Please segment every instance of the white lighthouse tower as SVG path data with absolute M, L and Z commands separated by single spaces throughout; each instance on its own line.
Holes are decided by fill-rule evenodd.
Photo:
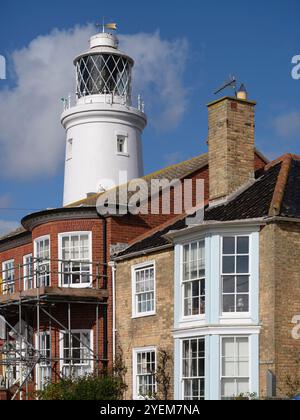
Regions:
M 133 64 L 133 59 L 119 50 L 117 37 L 110 33 L 102 32 L 91 37 L 89 50 L 75 58 L 77 80 L 76 105 L 71 107 L 70 100 L 65 101 L 65 109 L 61 118 L 62 125 L 66 130 L 66 149 L 64 191 L 63 205 L 67 205 L 87 197 L 91 193 L 96 193 L 111 188 L 112 184 L 118 185 L 120 172 L 129 180 L 143 176 L 143 163 L 142 158 L 141 135 L 147 121 L 144 112 L 143 105 L 139 99 L 137 108 L 132 106 L 131 97 L 131 76 Z

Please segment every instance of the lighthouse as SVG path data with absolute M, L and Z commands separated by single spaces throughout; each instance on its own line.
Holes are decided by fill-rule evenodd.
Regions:
M 112 33 L 106 32 L 104 24 L 103 31 L 91 37 L 89 50 L 75 58 L 74 63 L 76 70 L 76 104 L 72 106 L 70 98 L 64 101 L 64 110 L 61 117 L 61 122 L 66 131 L 65 171 L 63 204 L 65 206 L 85 198 L 92 193 L 102 192 L 123 181 L 137 178 L 143 175 L 143 167 L 141 137 L 147 122 L 142 101 L 138 98 L 136 107 L 132 103 L 132 71 L 134 63 L 133 59 L 119 49 L 117 37 Z

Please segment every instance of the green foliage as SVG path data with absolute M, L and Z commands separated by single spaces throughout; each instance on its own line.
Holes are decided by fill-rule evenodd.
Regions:
M 62 379 L 58 382 L 47 385 L 44 390 L 37 393 L 37 398 L 41 400 L 118 400 L 122 399 L 123 393 L 126 386 L 120 378 L 113 375 L 106 374 L 101 376 L 89 375 L 80 378 L 72 379 Z
M 257 400 L 258 398 L 257 393 L 242 393 L 234 397 L 234 400 Z
M 158 353 L 158 357 L 157 368 L 155 373 L 155 377 L 157 385 L 157 395 L 155 395 L 155 399 L 159 399 L 168 400 L 170 391 L 171 379 L 172 361 L 172 357 L 168 351 L 163 349 L 159 349 Z

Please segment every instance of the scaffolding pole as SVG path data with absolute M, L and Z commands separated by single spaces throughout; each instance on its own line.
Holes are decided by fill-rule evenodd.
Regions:
M 72 369 L 75 365 L 73 358 L 73 342 L 80 343 L 79 347 L 88 350 L 80 353 L 81 362 L 87 363 L 95 362 L 94 371 L 99 375 L 99 347 L 100 339 L 99 316 L 100 305 L 105 309 L 108 302 L 102 297 L 88 298 L 84 295 L 78 299 L 62 295 L 63 299 L 47 295 L 40 295 L 40 287 L 44 286 L 51 287 L 50 279 L 54 274 L 60 283 L 67 288 L 71 288 L 75 278 L 88 279 L 90 288 L 107 290 L 106 269 L 101 275 L 98 267 L 106 265 L 89 261 L 79 262 L 75 260 L 76 265 L 74 272 L 70 271 L 74 260 L 32 258 L 32 263 L 18 264 L 16 278 L 12 282 L 11 269 L 9 274 L 3 275 L 2 288 L 0 294 L 8 295 L 0 305 L 0 315 L 3 315 L 7 333 L 3 344 L 0 348 L 0 364 L 5 370 L 8 390 L 14 385 L 18 388 L 12 392 L 12 399 L 20 398 L 28 400 L 30 396 L 29 384 L 39 387 L 41 383 L 45 381 L 45 371 L 50 373 L 51 383 L 57 376 L 57 365 L 66 360 L 63 352 L 58 358 L 53 354 L 56 350 L 52 344 L 52 340 L 56 331 L 53 327 L 54 324 L 58 325 L 68 337 L 69 350 L 69 377 L 71 377 Z M 96 318 L 94 326 L 91 330 L 96 339 L 92 349 L 91 341 L 85 342 L 72 331 L 72 313 L 71 304 L 86 305 L 95 305 L 95 314 Z M 67 305 L 67 327 L 53 315 L 53 306 L 58 305 Z M 83 263 L 91 267 L 88 273 L 77 271 L 78 263 Z M 58 270 L 45 270 L 45 261 L 49 263 L 48 268 L 53 261 L 59 265 Z M 17 301 L 10 298 L 10 293 L 18 293 Z M 30 289 L 35 289 L 33 295 L 21 293 Z M 49 334 L 49 342 L 41 337 L 42 333 Z M 58 377 L 61 378 L 63 372 L 60 366 Z M 18 319 L 18 327 L 12 324 Z M 104 310 L 102 316 L 107 316 Z M 84 282 L 82 289 L 86 289 Z M 31 278 L 28 274 L 33 273 Z

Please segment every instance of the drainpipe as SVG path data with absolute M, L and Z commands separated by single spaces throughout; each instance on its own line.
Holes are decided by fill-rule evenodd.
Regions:
M 110 262 L 110 265 L 112 269 L 112 296 L 113 300 L 112 304 L 113 308 L 113 318 L 112 322 L 113 336 L 113 363 L 115 363 L 116 355 L 116 331 L 117 333 L 116 326 L 116 266 L 115 262 Z
M 103 265 L 103 275 L 104 289 L 108 289 L 108 284 L 107 273 L 108 275 L 107 265 L 108 261 L 107 260 L 107 221 L 105 217 L 103 217 Z M 107 321 L 108 313 L 108 309 L 107 305 L 104 305 L 103 308 L 103 358 L 105 362 L 104 363 L 105 367 L 107 367 L 108 361 L 108 319 Z

